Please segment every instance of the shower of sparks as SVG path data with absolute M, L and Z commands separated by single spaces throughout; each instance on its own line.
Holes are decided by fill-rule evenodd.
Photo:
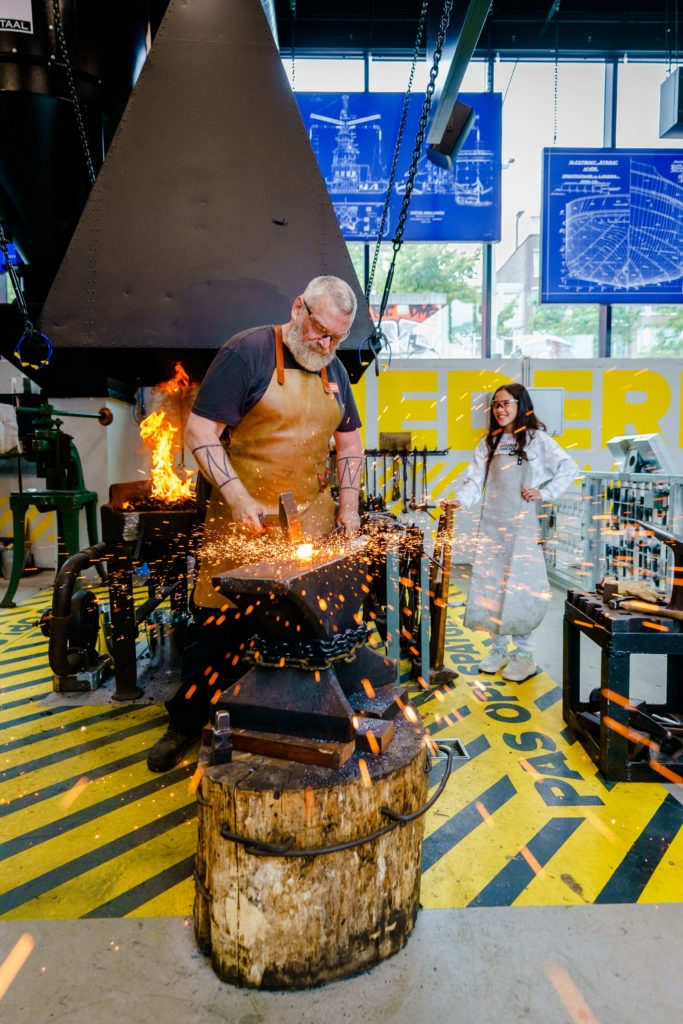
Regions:
M 0 966 L 0 1000 L 2 998 L 12 983 L 35 946 L 35 941 L 31 933 L 24 933 L 17 942 L 13 948 Z
M 90 780 L 85 775 L 76 782 L 62 798 L 60 802 L 60 807 L 66 809 L 70 807 L 81 794 L 88 785 Z
M 555 989 L 569 1016 L 574 1024 L 599 1024 L 586 1000 L 566 969 L 556 962 L 549 961 L 544 964 L 545 972 Z

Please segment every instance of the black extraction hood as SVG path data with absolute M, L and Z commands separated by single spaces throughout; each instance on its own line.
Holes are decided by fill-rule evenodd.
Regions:
M 255 325 L 288 320 L 292 301 L 315 275 L 334 274 L 348 280 L 359 298 L 359 312 L 342 356 L 353 376 L 359 377 L 358 345 L 372 330 L 372 321 L 260 0 L 172 0 L 163 20 L 44 307 L 40 327 L 56 345 L 51 365 L 34 376 L 49 394 L 106 394 L 108 378 L 132 387 L 152 385 L 172 374 L 176 359 L 200 379 L 217 350 L 230 335 Z

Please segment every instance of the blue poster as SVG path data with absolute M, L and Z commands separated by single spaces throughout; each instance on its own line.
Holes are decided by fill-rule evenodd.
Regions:
M 385 200 L 404 100 L 403 93 L 295 93 L 299 107 L 346 241 L 372 242 L 376 240 Z M 423 146 L 404 237 L 406 241 L 489 242 L 500 241 L 502 105 L 500 93 L 462 94 L 459 98 L 474 108 L 475 122 L 451 172 L 437 167 L 428 160 Z M 402 202 L 424 97 L 415 93 L 411 98 L 384 238 L 388 241 L 393 238 Z
M 541 301 L 550 303 L 653 304 L 683 303 L 683 150 L 565 149 L 544 149 Z

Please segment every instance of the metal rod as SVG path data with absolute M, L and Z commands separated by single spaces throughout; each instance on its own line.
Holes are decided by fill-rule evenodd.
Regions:
M 404 815 L 385 807 L 380 807 L 380 813 L 391 820 L 391 824 L 364 836 L 341 843 L 319 848 L 294 850 L 295 837 L 291 836 L 281 844 L 272 844 L 238 835 L 223 826 L 220 831 L 222 838 L 243 846 L 246 852 L 258 856 L 276 856 L 301 858 L 317 856 L 349 850 L 377 839 L 400 826 L 414 821 L 428 811 L 440 797 L 449 779 L 452 769 L 453 747 L 438 746 L 439 750 L 446 754 L 447 758 L 443 777 L 431 798 L 421 807 L 411 814 Z M 211 896 L 202 885 L 204 899 L 211 900 Z M 195 881 L 201 884 L 195 871 Z
M 429 557 L 423 549 L 420 561 L 420 649 L 421 675 L 423 682 L 429 684 L 429 671 L 430 667 L 429 660 L 429 584 Z
M 603 147 L 607 149 L 615 149 L 616 143 L 618 84 L 618 60 L 605 61 L 605 81 L 603 115 Z M 612 305 L 600 305 L 599 310 L 598 341 L 598 358 L 612 358 Z
M 399 543 L 397 538 L 392 537 L 387 540 L 387 556 L 386 571 L 387 589 L 386 600 L 387 604 L 386 627 L 387 631 L 386 640 L 387 657 L 400 659 L 399 608 L 400 595 L 399 566 Z

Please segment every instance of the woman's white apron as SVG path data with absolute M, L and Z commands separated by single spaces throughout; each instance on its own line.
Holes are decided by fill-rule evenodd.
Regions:
M 497 634 L 527 635 L 543 621 L 551 596 L 542 549 L 535 503 L 525 501 L 521 495 L 522 488 L 531 486 L 531 468 L 527 459 L 516 454 L 494 455 L 490 461 L 476 545 L 464 624 L 471 629 L 484 629 Z

